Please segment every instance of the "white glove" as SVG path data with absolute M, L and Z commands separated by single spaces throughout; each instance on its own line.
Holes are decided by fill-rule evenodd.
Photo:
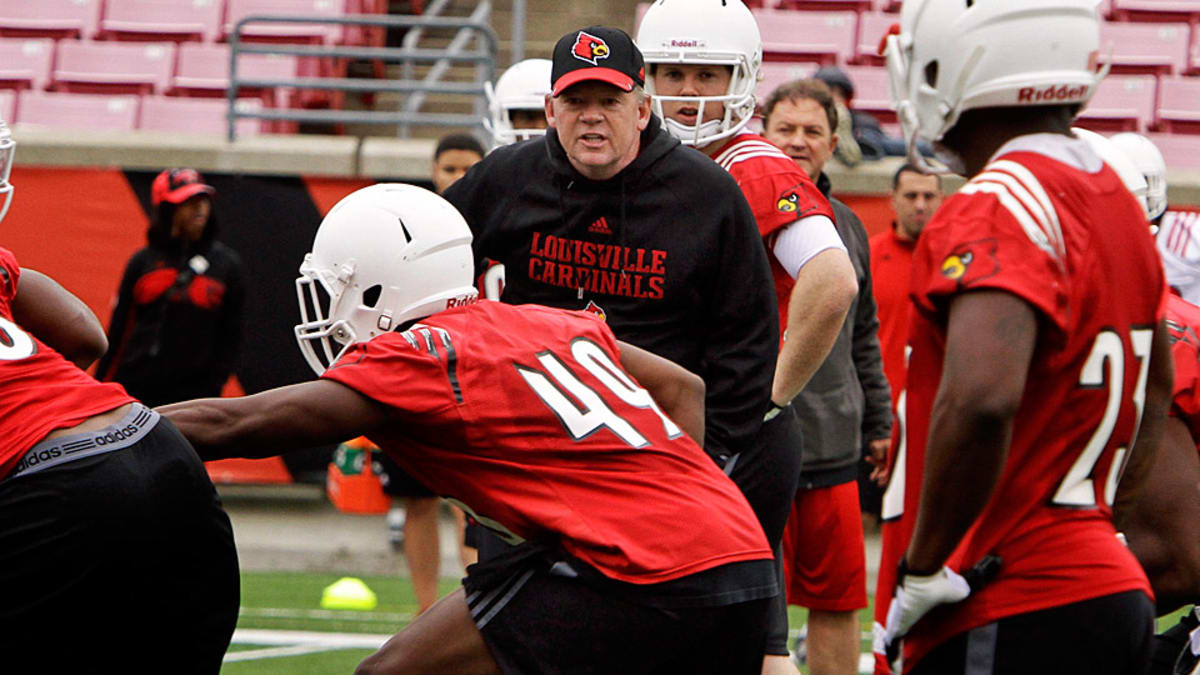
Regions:
M 936 573 L 926 576 L 907 574 L 898 579 L 895 593 L 889 608 L 884 640 L 891 652 L 895 643 L 906 634 L 917 621 L 938 605 L 962 601 L 970 595 L 971 589 L 966 579 L 948 567 L 944 567 Z

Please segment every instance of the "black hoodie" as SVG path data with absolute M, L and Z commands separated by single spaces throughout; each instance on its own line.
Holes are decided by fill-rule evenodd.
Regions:
M 718 459 L 749 448 L 768 406 L 779 340 L 776 302 L 767 257 L 752 213 L 735 181 L 706 155 L 680 145 L 652 115 L 635 160 L 610 180 L 590 181 L 572 167 L 552 128 L 545 137 L 497 149 L 448 189 L 444 196 L 460 210 L 473 230 L 475 255 L 505 264 L 504 301 L 603 312 L 617 337 L 671 360 L 704 378 L 707 387 L 706 450 Z

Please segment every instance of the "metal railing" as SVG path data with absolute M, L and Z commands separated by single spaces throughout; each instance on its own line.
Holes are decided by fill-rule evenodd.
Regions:
M 373 15 L 331 17 L 254 15 L 238 20 L 230 37 L 231 52 L 230 83 L 228 91 L 227 135 L 230 142 L 236 139 L 235 123 L 239 118 L 322 123 L 399 124 L 406 131 L 411 124 L 463 127 L 478 126 L 482 120 L 479 114 L 423 113 L 411 106 L 412 99 L 430 94 L 454 94 L 476 96 L 476 110 L 481 110 L 486 96 L 484 83 L 495 78 L 498 38 L 489 24 L 475 18 Z M 250 23 L 335 24 L 391 28 L 396 27 L 442 29 L 458 29 L 451 47 L 460 42 L 457 49 L 423 49 L 413 46 L 393 47 L 346 46 L 243 42 L 243 27 Z M 242 54 L 275 54 L 311 57 L 378 60 L 392 62 L 425 62 L 444 65 L 435 79 L 399 80 L 331 77 L 245 78 L 238 76 L 238 57 Z M 242 110 L 236 105 L 238 92 L 245 88 L 279 88 L 328 90 L 348 92 L 394 92 L 412 94 L 400 111 L 356 110 L 315 110 L 286 108 Z M 475 64 L 474 82 L 440 82 L 450 64 Z M 466 52 L 464 43 L 476 37 L 476 49 Z

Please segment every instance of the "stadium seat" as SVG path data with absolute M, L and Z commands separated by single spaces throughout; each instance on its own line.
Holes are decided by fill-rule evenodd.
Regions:
M 1184 134 L 1172 134 L 1155 133 L 1146 135 L 1160 150 L 1169 169 L 1168 174 L 1173 170 L 1187 169 L 1200 170 L 1200 135 Z
M 140 129 L 218 135 L 225 135 L 227 131 L 226 117 L 228 101 L 224 99 L 204 98 L 189 98 L 158 96 L 145 96 L 141 102 Z M 260 120 L 252 118 L 241 118 L 235 123 L 238 136 L 258 134 L 261 126 Z M 259 110 L 262 106 L 258 100 L 238 100 L 237 104 L 241 110 Z
M 769 60 L 796 61 L 815 61 L 826 64 L 842 63 L 854 56 L 857 33 L 857 14 L 853 12 L 801 12 L 762 9 L 753 10 L 762 36 L 765 58 Z
M 345 29 L 345 43 L 353 45 L 384 46 L 386 30 L 382 27 L 360 26 L 347 25 Z M 388 11 L 388 0 L 346 0 L 346 13 L 362 15 L 386 15 Z
M 877 11 L 895 13 L 899 12 L 901 5 L 901 0 L 874 0 L 874 9 Z
M 1156 97 L 1156 78 L 1148 75 L 1114 75 L 1104 79 L 1099 86 L 1095 95 L 1080 115 L 1079 126 L 1098 131 L 1142 131 L 1153 122 Z
M 54 51 L 54 40 L 47 38 L 0 38 L 0 80 L 7 85 L 15 84 L 20 88 L 44 89 L 49 82 L 51 65 Z
M 1188 69 L 1188 43 L 1190 35 L 1190 26 L 1182 23 L 1140 23 L 1108 22 L 1101 25 L 1101 55 L 1107 55 L 1111 46 L 1113 62 L 1113 73 L 1181 74 Z
M 1194 74 L 1200 74 L 1200 28 L 1193 29 L 1193 37 L 1190 48 L 1189 71 Z
M 874 0 L 780 0 L 775 6 L 780 9 L 806 11 L 850 11 L 861 12 L 871 10 L 874 4 Z
M 220 34 L 220 24 L 226 0 L 107 0 L 100 24 L 101 34 L 125 39 L 134 38 L 138 39 L 171 40 L 198 39 L 211 42 L 217 40 Z
M 765 101 L 778 86 L 794 80 L 810 77 L 818 67 L 814 63 L 764 62 L 761 69 L 762 78 L 756 87 L 756 96 L 760 103 Z
M 15 119 L 15 108 L 17 92 L 13 90 L 0 90 L 0 119 L 12 124 Z
M 1167 77 L 1160 80 L 1159 87 L 1157 123 L 1160 130 L 1170 132 L 1200 133 L 1200 78 L 1192 77 Z
M 1200 15 L 1200 4 L 1194 0 L 1107 0 L 1111 6 L 1111 15 L 1113 19 L 1123 21 L 1186 21 L 1194 23 Z
M 92 38 L 97 30 L 101 7 L 101 0 L 0 0 L 0 34 L 14 36 L 73 37 Z
M 96 93 L 128 92 L 133 93 L 150 93 L 166 91 L 174 66 L 176 47 L 175 43 L 131 43 L 64 40 L 59 42 L 56 65 L 53 71 L 52 89 Z
M 209 95 L 224 94 L 230 83 L 230 46 L 223 44 L 205 44 L 185 43 L 179 46 L 179 60 L 176 74 L 172 81 L 171 90 L 176 93 Z M 272 78 L 285 79 L 295 78 L 297 71 L 297 57 L 288 55 L 262 54 L 246 54 L 238 56 L 238 77 L 266 79 Z M 239 95 L 259 95 L 260 89 L 244 89 L 239 91 Z
M 853 110 L 859 110 L 871 113 L 882 123 L 889 123 L 897 121 L 890 94 L 889 78 L 886 68 L 866 66 L 847 66 L 842 68 L 854 86 L 855 93 L 850 106 Z
M 238 21 L 250 15 L 277 15 L 339 17 L 344 15 L 346 0 L 228 0 L 228 10 L 223 32 L 227 36 L 232 33 Z M 278 41 L 308 41 L 328 43 L 338 42 L 343 34 L 343 26 L 339 24 L 299 23 L 249 23 L 244 26 L 242 34 L 245 38 Z
M 23 127 L 54 129 L 74 129 L 128 131 L 136 127 L 139 97 L 130 95 L 109 96 L 105 95 L 28 91 L 20 96 L 16 119 L 17 124 Z
M 1097 10 L 1100 17 L 1105 18 L 1109 17 L 1111 15 L 1113 0 L 1101 0 L 1097 6 Z
M 892 25 L 899 23 L 899 17 L 895 14 L 880 12 L 870 12 L 860 15 L 859 22 L 855 62 L 862 65 L 884 65 L 885 61 L 884 57 L 879 54 L 879 47 L 883 37 L 887 34 Z

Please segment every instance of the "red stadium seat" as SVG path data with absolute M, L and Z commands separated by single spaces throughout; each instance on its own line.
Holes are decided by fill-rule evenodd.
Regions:
M 26 36 L 65 37 L 70 36 L 90 38 L 96 33 L 101 7 L 101 0 L 0 0 L 0 34 Z
M 877 11 L 895 13 L 899 12 L 901 5 L 901 0 L 874 0 L 874 9 Z
M 50 81 L 50 72 L 54 49 L 54 40 L 47 38 L 0 38 L 0 81 L 16 84 L 22 88 L 44 89 Z
M 1146 135 L 1159 149 L 1163 155 L 1169 170 L 1190 169 L 1200 169 L 1200 135 L 1184 134 L 1169 134 L 1155 133 Z
M 138 110 L 138 97 L 129 95 L 109 96 L 105 95 L 28 91 L 20 96 L 16 122 L 23 127 L 54 129 L 74 129 L 128 131 L 135 129 Z
M 225 99 L 146 96 L 141 101 L 140 129 L 204 134 L 223 135 L 227 132 L 226 116 L 228 103 Z M 261 126 L 260 119 L 242 118 L 236 121 L 237 136 L 258 134 Z M 256 100 L 239 100 L 236 105 L 245 110 L 261 110 L 261 103 Z
M 169 40 L 200 39 L 206 41 L 215 41 L 220 35 L 220 24 L 225 6 L 225 0 L 107 0 L 100 24 L 101 34 L 110 34 L 122 38 Z
M 229 0 L 228 8 L 224 30 L 225 35 L 231 34 L 238 21 L 250 15 L 280 15 L 338 17 L 345 15 L 346 0 Z M 343 34 L 343 26 L 338 24 L 302 23 L 248 23 L 243 29 L 242 34 L 245 38 L 278 41 L 306 41 L 332 43 L 339 41 Z
M 1190 48 L 1190 60 L 1189 69 L 1192 74 L 1200 74 L 1200 28 L 1193 29 L 1193 37 Z
M 176 45 L 172 43 L 130 43 L 63 40 L 58 45 L 57 62 L 53 72 L 53 88 L 81 92 L 101 93 L 122 91 L 134 93 L 149 93 L 166 91 L 174 66 Z
M 1193 0 L 1108 0 L 1111 5 L 1112 19 L 1124 21 L 1184 21 L 1195 22 L 1200 15 L 1200 4 Z
M 1113 0 L 1101 0 L 1098 4 L 1097 9 L 1099 16 L 1103 18 L 1107 18 L 1111 15 Z
M 1144 75 L 1115 75 L 1104 78 L 1095 95 L 1080 115 L 1079 126 L 1098 131 L 1142 131 L 1153 122 L 1156 97 L 1156 77 Z
M 15 108 L 17 93 L 12 90 L 0 90 L 0 119 L 11 124 L 15 118 Z
M 794 80 L 808 78 L 815 72 L 817 65 L 812 63 L 766 62 L 761 67 L 762 78 L 756 87 L 756 95 L 759 102 L 764 102 L 778 86 Z
M 223 44 L 203 44 L 183 43 L 179 49 L 179 60 L 176 74 L 172 81 L 171 89 L 180 93 L 213 94 L 223 95 L 228 88 L 230 80 L 230 46 Z M 240 78 L 285 79 L 295 78 L 297 71 L 297 57 L 288 55 L 243 54 L 238 59 L 238 73 Z M 246 90 L 239 91 L 239 95 L 257 95 L 261 90 Z
M 765 58 L 769 60 L 798 61 L 814 61 L 827 64 L 842 63 L 854 57 L 857 32 L 857 14 L 853 12 L 799 12 L 762 9 L 753 11 L 762 36 Z
M 1111 46 L 1113 62 L 1113 72 L 1126 73 L 1181 74 L 1188 69 L 1188 43 L 1191 31 L 1187 24 L 1177 23 L 1158 24 L 1154 23 L 1118 23 L 1102 23 L 1101 30 L 1101 55 L 1106 57 Z
M 855 92 L 849 108 L 871 113 L 882 123 L 891 123 L 897 121 L 890 94 L 889 78 L 886 68 L 866 66 L 848 66 L 842 68 L 854 86 Z
M 780 0 L 775 6 L 780 9 L 788 9 L 804 11 L 851 11 L 860 12 L 867 11 L 873 8 L 874 0 Z
M 895 14 L 880 12 L 863 13 L 859 18 L 859 24 L 855 62 L 864 65 L 883 65 L 885 61 L 884 57 L 879 54 L 879 47 L 883 37 L 887 34 L 892 25 L 899 23 L 899 17 Z
M 1200 78 L 1192 77 L 1169 77 L 1161 79 L 1159 83 L 1158 114 L 1157 120 L 1160 130 L 1174 132 L 1200 133 Z
M 383 46 L 385 41 L 385 31 L 382 27 L 360 26 L 349 26 L 345 26 L 345 43 L 355 45 Z M 384 15 L 388 13 L 387 0 L 346 0 L 346 13 L 362 15 Z

